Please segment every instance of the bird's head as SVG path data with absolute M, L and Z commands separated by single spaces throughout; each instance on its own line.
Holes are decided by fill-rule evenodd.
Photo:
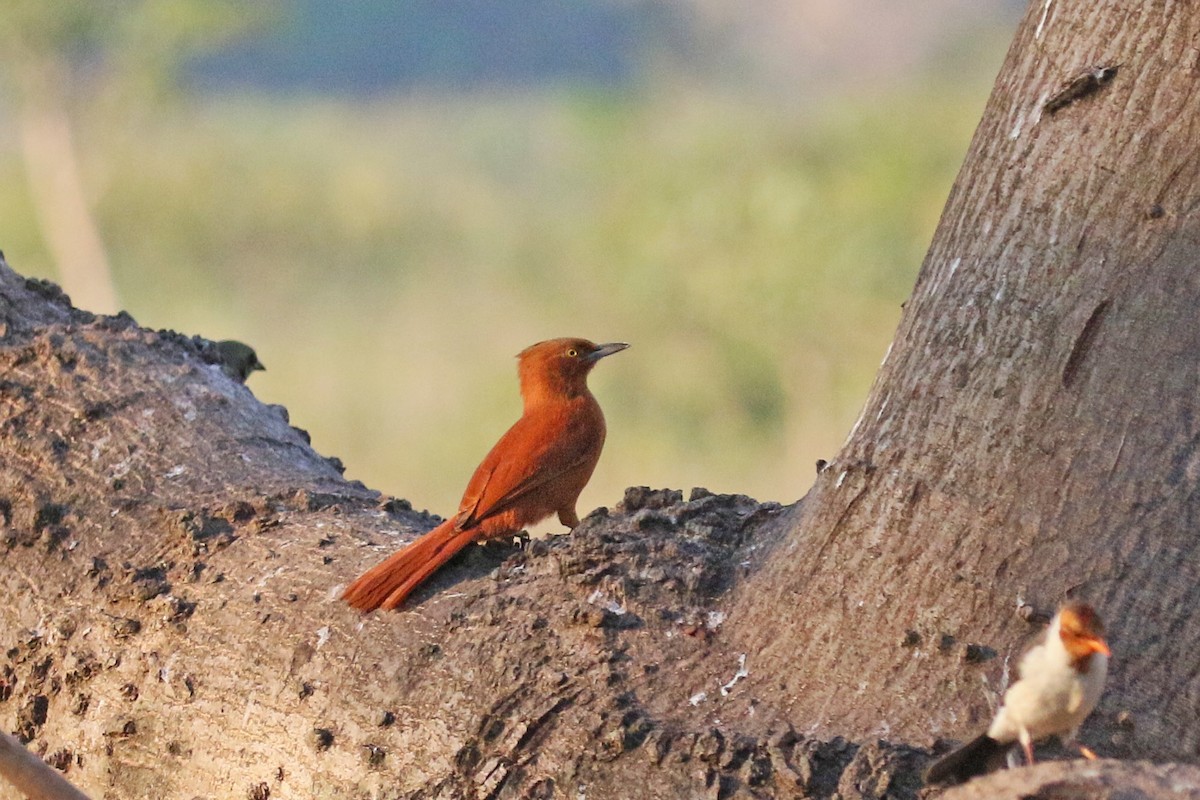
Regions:
M 232 340 L 216 341 L 216 347 L 221 359 L 221 368 L 230 377 L 239 382 L 244 383 L 251 373 L 258 370 L 265 370 L 265 366 L 260 362 L 254 349 L 240 341 Z
M 573 396 L 586 390 L 586 377 L 599 360 L 627 348 L 629 344 L 618 342 L 599 344 L 580 338 L 560 338 L 540 342 L 525 349 L 518 355 L 521 392 L 527 402 L 547 396 Z
M 1109 647 L 1104 639 L 1104 629 L 1103 624 L 1094 609 L 1089 605 L 1081 603 L 1069 603 L 1061 608 L 1057 616 L 1057 630 L 1064 647 L 1075 663 L 1086 668 L 1087 663 L 1093 654 L 1100 654 L 1106 657 L 1111 655 Z

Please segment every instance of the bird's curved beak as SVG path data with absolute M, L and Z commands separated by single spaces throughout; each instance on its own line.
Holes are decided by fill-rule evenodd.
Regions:
M 599 345 L 590 353 L 586 356 L 587 360 L 593 363 L 605 357 L 621 351 L 629 347 L 629 343 L 617 342 L 612 342 Z
M 1094 652 L 1100 653 L 1107 657 L 1111 657 L 1111 651 L 1104 639 L 1098 637 L 1089 641 L 1089 644 Z

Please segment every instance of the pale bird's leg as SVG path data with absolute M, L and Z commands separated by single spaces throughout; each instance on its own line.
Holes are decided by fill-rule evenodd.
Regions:
M 1085 759 L 1092 760 L 1097 760 L 1098 756 L 1090 749 L 1084 745 L 1077 743 L 1075 743 L 1080 753 Z
M 1033 765 L 1035 762 L 1032 745 L 1031 735 L 1023 727 L 1019 734 L 1019 740 L 1026 758 L 1026 765 Z

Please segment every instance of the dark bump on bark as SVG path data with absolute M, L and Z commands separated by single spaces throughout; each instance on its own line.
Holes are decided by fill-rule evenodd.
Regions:
M 247 794 L 248 800 L 269 800 L 271 793 L 269 785 L 265 782 L 261 782 L 252 785 Z
M 382 712 L 379 723 L 379 727 L 389 727 L 395 723 L 396 719 L 395 712 L 388 710 Z
M 126 717 L 122 717 L 114 720 L 109 724 L 103 734 L 106 738 L 111 739 L 124 738 L 132 736 L 137 733 L 137 726 L 134 719 Z
M 134 569 L 130 574 L 130 581 L 133 599 L 139 602 L 146 602 L 154 598 L 169 592 L 171 588 L 167 575 L 167 569 L 163 566 L 156 566 Z
M 682 491 L 668 489 L 654 490 L 646 486 L 627 487 L 622 501 L 618 508 L 618 512 L 627 514 L 631 512 L 643 509 L 659 509 L 677 505 L 683 501 Z
M 10 664 L 5 664 L 0 671 L 0 703 L 4 702 L 10 699 L 17 684 L 17 679 L 16 672 Z
M 919 645 L 923 637 L 916 631 L 911 629 L 906 631 L 901 643 L 901 646 L 907 648 L 911 648 Z
M 947 652 L 955 646 L 957 639 L 952 635 L 944 632 L 939 638 L 937 646 L 940 652 Z
M 96 580 L 98 588 L 104 588 L 109 581 L 110 577 L 107 562 L 102 558 L 94 556 L 91 560 L 91 564 L 85 575 Z
M 1064 387 L 1071 388 L 1078 378 L 1079 372 L 1085 358 L 1095 341 L 1102 323 L 1111 305 L 1111 301 L 1107 299 L 1096 305 L 1074 342 L 1062 373 L 1062 383 Z
M 58 771 L 63 773 L 67 772 L 74 761 L 74 754 L 69 749 L 63 748 L 47 755 L 44 759 L 46 763 Z
M 995 658 L 998 653 L 993 649 L 984 645 L 971 643 L 965 646 L 963 653 L 963 661 L 969 664 L 976 664 L 985 662 Z
M 34 519 L 34 530 L 40 533 L 46 528 L 53 525 L 58 525 L 62 522 L 66 515 L 67 509 L 65 505 L 54 503 L 46 503 L 39 506 Z
M 725 749 L 723 756 L 719 759 L 718 764 L 721 770 L 726 772 L 739 770 L 749 757 L 756 744 L 753 740 L 746 737 L 736 737 L 729 747 Z
M 43 694 L 38 694 L 29 698 L 18 712 L 16 722 L 17 726 L 16 735 L 21 742 L 26 744 L 33 740 L 47 721 L 49 705 L 49 698 Z
M 133 636 L 137 634 L 141 631 L 142 626 L 141 622 L 135 619 L 124 617 L 118 617 L 112 620 L 111 625 L 114 636 L 119 639 Z
M 171 520 L 176 530 L 183 535 L 185 541 L 190 547 L 190 553 L 193 557 L 218 551 L 228 546 L 237 538 L 233 526 L 228 520 L 201 512 L 184 511 L 179 513 Z
M 412 503 L 405 499 L 389 497 L 381 501 L 379 507 L 387 513 L 395 515 L 413 511 Z
M 132 702 L 137 700 L 139 696 L 139 689 L 134 683 L 127 683 L 122 685 L 119 691 L 122 697 L 128 701 Z
M 44 683 L 47 676 L 53 663 L 53 656 L 48 656 L 41 660 L 34 663 L 31 671 L 31 680 L 35 683 L 40 684 Z
M 37 295 L 65 309 L 74 311 L 69 296 L 55 283 L 46 279 L 34 278 L 24 278 L 24 284 L 25 288 Z
M 387 751 L 383 748 L 375 744 L 369 743 L 363 746 L 364 752 L 364 758 L 367 764 L 368 768 L 375 770 L 381 769 L 384 763 Z
M 197 604 L 180 597 L 173 597 L 170 602 L 168 607 L 167 622 L 174 624 L 178 624 L 189 618 L 194 614 Z
M 1157 203 L 1151 205 L 1147 211 L 1147 216 L 1151 219 L 1160 219 L 1165 215 L 1165 211 L 1162 205 Z
M 296 503 L 301 509 L 312 512 L 338 507 L 343 498 L 335 494 L 318 492 L 303 489 L 296 492 L 295 497 Z
M 333 744 L 335 738 L 331 729 L 318 727 L 313 729 L 311 737 L 311 742 L 314 748 L 318 752 L 322 752 L 330 749 Z
M 69 640 L 74 634 L 78 627 L 78 622 L 73 618 L 68 617 L 60 620 L 56 625 L 56 629 L 63 641 Z
M 1084 98 L 1096 93 L 1111 82 L 1116 76 L 1121 66 L 1117 64 L 1092 68 L 1073 79 L 1046 101 L 1042 107 L 1045 112 L 1052 115 Z
M 235 523 L 242 524 L 254 518 L 258 512 L 252 504 L 243 500 L 238 500 L 230 503 L 217 511 L 216 518 L 223 517 Z

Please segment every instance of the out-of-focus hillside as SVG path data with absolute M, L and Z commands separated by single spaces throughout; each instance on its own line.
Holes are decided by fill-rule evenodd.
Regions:
M 143 324 L 250 341 L 269 369 L 250 380 L 259 398 L 289 406 L 294 423 L 311 430 L 317 449 L 343 458 L 349 476 L 443 514 L 452 512 L 475 463 L 519 412 L 513 355 L 528 343 L 560 334 L 631 341 L 635 347 L 599 367 L 592 383 L 609 416 L 610 442 L 580 509 L 616 502 L 627 484 L 707 487 L 792 501 L 808 486 L 816 457 L 831 457 L 849 429 L 889 339 L 1002 54 L 1006 30 L 974 29 L 970 43 L 940 42 L 911 72 L 833 92 L 806 84 L 793 94 L 767 82 L 736 87 L 686 79 L 679 69 L 641 75 L 636 86 L 538 86 L 349 94 L 209 88 L 125 109 L 129 93 L 74 107 L 83 174 L 125 306 Z M 14 268 L 55 278 L 26 188 L 15 134 L 0 125 L 0 177 L 11 190 L 0 196 L 0 244 Z

